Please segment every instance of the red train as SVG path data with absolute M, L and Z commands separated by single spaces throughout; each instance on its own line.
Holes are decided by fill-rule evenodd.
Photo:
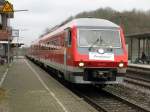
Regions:
M 57 71 L 59 77 L 63 78 L 68 81 L 73 83 L 82 84 L 108 84 L 121 83 L 126 72 L 128 58 L 127 57 L 127 53 L 124 36 L 122 29 L 117 25 L 107 20 L 102 19 L 90 18 L 78 18 L 80 19 L 75 19 L 68 23 L 57 27 L 55 30 L 44 36 L 32 44 L 30 48 L 28 53 L 28 57 L 35 61 L 36 61 Z

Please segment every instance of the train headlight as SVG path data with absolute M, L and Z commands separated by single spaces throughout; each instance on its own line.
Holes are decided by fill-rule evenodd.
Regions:
M 85 64 L 82 62 L 80 62 L 79 65 L 79 67 L 84 67 Z
M 119 63 L 119 67 L 122 68 L 124 67 L 124 63 Z

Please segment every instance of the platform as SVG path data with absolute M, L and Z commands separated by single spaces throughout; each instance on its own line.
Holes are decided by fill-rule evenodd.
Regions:
M 129 63 L 128 66 L 131 67 L 142 68 L 146 69 L 150 69 L 150 64 L 135 64 Z
M 7 75 L 6 75 L 1 87 L 4 93 L 2 94 L 4 94 L 2 98 L 0 98 L 0 112 L 98 112 L 94 108 L 85 102 L 84 101 L 62 85 L 48 74 L 44 71 L 29 61 L 25 59 L 17 59 L 19 60 L 15 60 L 11 67 L 9 69 Z
M 142 64 L 128 64 L 127 73 L 132 73 L 145 77 L 149 79 L 150 77 L 150 65 Z

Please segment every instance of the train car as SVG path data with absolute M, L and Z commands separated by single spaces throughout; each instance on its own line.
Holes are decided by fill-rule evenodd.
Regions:
M 32 44 L 29 52 L 28 57 L 43 64 L 43 65 L 54 69 L 58 71 L 58 76 L 72 83 L 81 84 L 111 84 L 122 83 L 124 75 L 125 75 L 127 66 L 128 57 L 126 48 L 124 35 L 122 29 L 117 25 L 107 20 L 102 19 L 90 18 L 78 18 L 80 19 L 75 19 L 63 25 L 57 27 L 56 29 L 45 35 Z

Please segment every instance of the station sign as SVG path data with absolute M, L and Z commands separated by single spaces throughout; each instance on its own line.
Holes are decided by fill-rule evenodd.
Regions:
M 3 9 L 2 7 L 2 12 L 5 13 L 10 13 L 14 12 L 13 7 L 13 5 L 7 1 L 4 3 Z
M 19 29 L 12 29 L 12 37 L 19 37 Z

